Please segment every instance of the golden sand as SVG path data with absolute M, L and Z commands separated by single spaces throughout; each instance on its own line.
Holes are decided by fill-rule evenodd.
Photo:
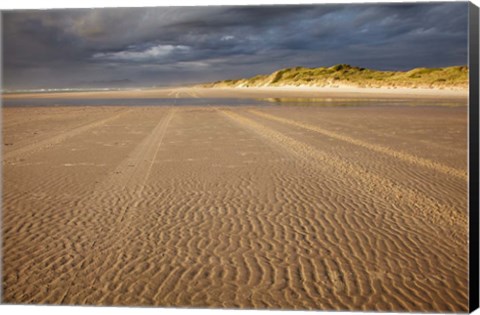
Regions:
M 48 98 L 57 99 L 62 98 L 107 99 L 150 98 L 256 98 L 313 98 L 317 97 L 326 98 L 383 98 L 390 99 L 394 98 L 411 99 L 439 99 L 443 100 L 454 99 L 467 99 L 468 95 L 468 89 L 462 88 L 429 89 L 425 88 L 363 88 L 348 86 L 326 87 L 308 87 L 289 86 L 285 87 L 259 87 L 237 88 L 208 88 L 194 87 L 137 89 L 127 90 L 97 91 L 64 92 L 22 93 L 6 94 L 2 97 L 6 99 L 18 99 L 31 97 L 36 98 Z
M 468 308 L 467 227 L 467 107 L 170 107 L 63 107 L 3 108 L 3 301 L 9 303 L 68 304 L 295 309 L 465 312 Z

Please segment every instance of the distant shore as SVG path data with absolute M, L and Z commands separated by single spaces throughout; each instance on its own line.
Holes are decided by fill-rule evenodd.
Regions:
M 453 66 L 441 68 L 415 68 L 408 71 L 386 71 L 370 69 L 346 64 L 338 64 L 330 67 L 307 68 L 303 67 L 284 68 L 269 74 L 260 74 L 249 78 L 231 79 L 207 83 L 199 85 L 201 87 L 213 87 L 217 88 L 226 87 L 284 87 L 331 88 L 345 87 L 348 88 L 378 88 L 403 89 L 401 88 L 414 89 L 468 89 L 468 66 Z
M 97 98 L 102 99 L 121 98 L 418 98 L 441 99 L 464 99 L 468 98 L 468 88 L 446 88 L 442 89 L 426 88 L 364 88 L 347 86 L 329 87 L 310 87 L 284 86 L 282 87 L 238 87 L 234 88 L 226 87 L 221 88 L 189 87 L 160 88 L 99 91 L 52 92 L 18 93 L 10 93 L 2 94 L 3 99 L 49 98 L 56 99 L 84 98 L 86 99 Z

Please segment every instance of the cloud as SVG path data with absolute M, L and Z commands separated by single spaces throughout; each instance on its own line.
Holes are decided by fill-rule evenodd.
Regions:
M 402 70 L 420 66 L 433 67 L 467 64 L 467 36 L 468 2 L 450 3 L 362 4 L 186 7 L 132 8 L 2 11 L 3 23 L 4 84 L 9 88 L 62 87 L 74 85 L 80 81 L 91 82 L 116 82 L 117 78 L 126 78 L 139 85 L 177 84 L 246 76 L 270 72 L 283 67 L 300 66 L 314 67 L 345 63 L 378 69 Z
M 174 53 L 182 53 L 190 50 L 189 46 L 179 45 L 157 45 L 141 51 L 128 50 L 116 52 L 102 52 L 93 54 L 92 58 L 99 60 L 124 61 L 154 61 L 173 54 Z
M 235 39 L 235 36 L 229 35 L 225 35 L 221 37 L 221 41 L 227 41 Z

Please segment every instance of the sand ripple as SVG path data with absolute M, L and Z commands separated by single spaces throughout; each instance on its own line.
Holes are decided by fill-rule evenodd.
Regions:
M 278 116 L 263 110 L 187 107 L 165 108 L 135 108 L 128 112 L 111 110 L 108 116 L 79 128 L 65 122 L 64 133 L 53 135 L 39 145 L 31 144 L 4 157 L 3 278 L 4 302 L 11 303 L 187 306 L 241 308 L 466 312 L 468 299 L 466 190 L 463 186 L 465 171 L 403 151 L 316 125 Z M 394 167 L 402 169 L 383 176 L 380 167 L 368 168 L 370 161 L 389 162 L 383 158 L 400 161 Z M 436 188 L 427 182 L 437 176 L 454 178 Z M 9 133 L 22 123 L 21 117 L 13 115 Z M 359 150 L 357 161 L 342 153 Z M 404 179 L 413 177 L 418 186 L 406 185 Z M 313 115 L 322 109 L 310 108 Z

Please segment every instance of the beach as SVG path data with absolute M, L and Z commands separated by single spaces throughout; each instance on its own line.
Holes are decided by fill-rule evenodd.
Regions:
M 237 87 L 233 88 L 227 87 L 212 88 L 192 87 L 176 87 L 125 89 L 121 90 L 64 91 L 60 92 L 53 91 L 12 93 L 3 95 L 4 100 L 29 98 L 44 99 L 62 99 L 66 98 L 97 99 L 119 99 L 142 98 L 234 98 L 238 99 L 257 98 L 314 98 L 318 97 L 327 98 L 356 98 L 367 99 L 376 98 L 390 99 L 394 98 L 411 99 L 434 99 L 463 100 L 467 98 L 468 92 L 467 88 L 453 88 L 437 89 L 392 87 L 370 88 L 362 88 L 350 86 L 307 87 L 290 86 L 282 87 L 255 87 L 241 88 Z
M 3 303 L 22 304 L 112 305 L 219 308 L 468 312 L 467 113 L 465 92 L 433 91 L 426 93 L 388 90 L 382 94 L 348 90 L 341 93 L 325 90 L 321 97 L 356 98 L 450 99 L 464 102 L 464 106 L 321 106 L 315 105 L 229 106 L 16 106 L 3 108 L 3 221 Z M 73 92 L 29 95 L 38 98 L 94 98 L 156 97 L 173 98 L 318 98 L 318 91 L 279 89 L 212 89 L 180 88 L 145 91 Z M 4 99 L 22 98 L 26 95 L 7 94 Z

